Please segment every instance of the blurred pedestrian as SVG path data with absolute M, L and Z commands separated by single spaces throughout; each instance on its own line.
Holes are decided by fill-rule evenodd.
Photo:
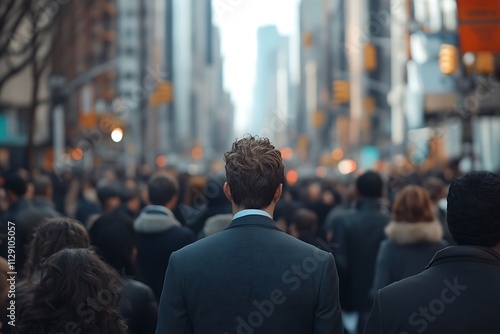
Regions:
M 74 177 L 70 171 L 63 171 L 65 172 L 58 171 L 56 166 L 56 169 L 52 172 L 50 172 L 49 176 L 52 182 L 53 190 L 53 201 L 55 206 L 55 210 L 65 215 L 74 214 L 76 208 L 69 208 L 67 201 L 72 186 L 76 183 Z M 77 204 L 75 199 L 75 203 L 68 203 L 71 204 Z
M 454 244 L 454 242 L 448 228 L 446 220 L 446 205 L 443 209 L 443 203 L 446 203 L 446 184 L 441 179 L 434 177 L 430 177 L 425 180 L 423 185 L 425 189 L 429 192 L 432 203 L 432 209 L 434 214 L 438 220 L 441 224 L 443 229 L 443 238 L 450 244 Z
M 29 247 L 28 257 L 26 262 L 24 279 L 16 284 L 16 306 L 19 311 L 32 297 L 31 292 L 32 288 L 40 282 L 42 275 L 43 265 L 44 261 L 54 254 L 63 249 L 70 248 L 88 248 L 90 244 L 87 232 L 80 222 L 64 217 L 59 217 L 45 220 L 35 229 L 32 240 Z
M 293 216 L 298 209 L 303 208 L 303 203 L 298 200 L 299 195 L 297 194 L 299 191 L 288 185 L 285 179 L 285 183 L 283 185 L 283 194 L 280 198 L 276 204 L 273 217 L 277 224 L 280 229 L 285 232 L 289 234 L 289 226 L 291 225 Z
M 307 186 L 306 190 L 306 194 L 304 203 L 304 207 L 315 213 L 318 217 L 318 228 L 316 233 L 318 237 L 323 237 L 323 225 L 328 214 L 334 207 L 333 203 L 334 199 L 333 194 L 325 191 L 319 181 L 313 181 Z
M 134 228 L 137 239 L 137 265 L 141 278 L 145 284 L 151 287 L 158 301 L 163 287 L 163 281 L 171 253 L 195 241 L 195 237 L 191 231 L 180 224 L 176 219 L 171 210 L 175 207 L 177 201 L 178 191 L 178 184 L 176 179 L 170 175 L 165 173 L 159 173 L 153 175 L 148 183 L 148 195 L 150 204 L 143 209 L 138 217 L 134 222 Z
M 232 220 L 233 216 L 232 214 L 217 214 L 207 219 L 204 225 L 203 229 L 198 235 L 198 239 L 202 239 L 206 237 L 210 236 L 223 230 L 228 227 Z
M 115 183 L 106 184 L 102 185 L 97 188 L 97 195 L 99 202 L 101 206 L 101 212 L 103 213 L 110 212 L 117 208 L 121 203 L 121 198 L 120 187 L 118 183 L 114 182 Z
M 231 204 L 226 197 L 223 191 L 223 186 L 225 182 L 225 177 L 218 175 L 214 175 L 209 178 L 203 192 L 199 194 L 204 196 L 204 208 L 193 224 L 189 224 L 188 227 L 192 230 L 195 235 L 198 235 L 203 230 L 208 219 L 216 215 L 227 214 L 231 214 Z
M 225 154 L 227 181 L 224 185 L 224 193 L 231 202 L 234 215 L 232 223 L 225 230 L 186 247 L 172 254 L 167 271 L 159 311 L 157 334 L 196 333 L 210 334 L 215 333 L 252 333 L 256 331 L 264 333 L 342 333 L 341 309 L 338 300 L 338 280 L 333 256 L 284 233 L 272 219 L 274 208 L 282 193 L 282 184 L 284 177 L 284 168 L 280 152 L 266 138 L 260 139 L 249 136 L 234 142 L 231 150 Z
M 384 183 L 380 175 L 372 171 L 367 171 L 356 179 L 357 200 L 355 209 L 351 211 L 345 211 L 335 216 L 333 224 L 333 242 L 339 246 L 335 250 L 340 279 L 341 303 L 344 310 L 357 313 L 358 319 L 357 332 L 362 333 L 373 302 L 370 292 L 373 282 L 378 249 L 381 243 L 385 238 L 384 230 L 390 219 L 387 209 L 381 206 L 380 200 L 383 195 Z
M 329 251 L 325 247 L 326 243 L 322 239 L 317 236 L 318 224 L 318 215 L 314 212 L 307 209 L 303 208 L 296 211 L 292 219 L 289 230 L 290 235 L 294 236 L 300 240 L 326 251 Z
M 489 172 L 471 172 L 452 182 L 448 194 L 447 219 L 450 231 L 457 245 L 448 247 L 438 252 L 423 272 L 419 274 L 394 283 L 378 291 L 366 329 L 364 334 L 389 333 L 417 333 L 437 334 L 446 333 L 467 334 L 471 333 L 492 334 L 500 333 L 500 309 L 497 304 L 500 299 L 500 290 L 498 286 L 500 279 L 500 176 Z
M 19 316 L 15 333 L 25 334 L 67 333 L 69 328 L 74 333 L 98 334 L 102 333 L 113 334 L 126 334 L 125 325 L 118 311 L 121 293 L 121 286 L 120 281 L 113 269 L 103 262 L 90 249 L 64 249 L 49 257 L 41 267 L 41 273 L 40 282 L 34 286 L 31 292 L 32 298 L 19 311 Z
M 141 209 L 142 209 L 142 205 L 141 190 L 138 185 L 128 180 L 122 188 L 121 197 L 121 203 L 118 207 L 117 210 L 121 212 L 127 216 L 131 219 L 135 220 L 139 214 Z
M 30 283 L 37 283 L 41 275 L 41 267 L 44 260 L 60 250 L 67 248 L 88 248 L 90 244 L 87 232 L 83 227 L 80 222 L 66 217 L 57 217 L 46 220 L 39 225 L 34 232 L 32 241 L 30 245 L 25 270 L 25 280 Z
M 33 183 L 34 189 L 34 196 L 32 202 L 35 207 L 46 214 L 48 218 L 49 217 L 59 217 L 63 215 L 54 209 L 54 203 L 52 202 L 53 194 L 53 188 L 51 179 L 45 175 L 40 175 L 35 178 Z
M 90 230 L 94 224 L 101 216 L 116 213 L 115 211 L 120 207 L 121 201 L 120 185 L 116 182 L 112 183 L 106 183 L 100 182 L 103 184 L 97 188 L 97 196 L 99 201 L 100 207 L 99 212 L 89 216 L 85 225 L 88 230 Z M 132 223 L 132 219 L 125 214 L 119 213 L 120 216 L 126 216 L 126 221 L 131 227 Z M 109 171 L 110 175 L 114 175 L 112 171 Z
M 150 287 L 136 280 L 131 277 L 137 254 L 134 237 L 124 228 L 122 222 L 116 221 L 108 221 L 102 224 L 96 222 L 93 228 L 89 233 L 92 245 L 96 247 L 103 260 L 115 269 L 117 273 L 121 276 L 121 282 L 123 286 L 123 291 L 120 306 L 120 312 L 127 323 L 127 334 L 154 334 L 157 322 L 157 312 L 158 308 L 156 299 Z
M 412 185 L 404 187 L 399 193 L 393 206 L 393 219 L 385 229 L 385 233 L 388 239 L 382 242 L 379 249 L 375 277 L 372 292 L 373 296 L 380 289 L 394 282 L 419 273 L 424 270 L 436 252 L 446 247 L 448 243 L 442 239 L 443 231 L 441 224 L 434 215 L 431 200 L 427 191 L 421 187 Z
M 134 217 L 137 217 L 140 209 L 140 194 L 138 190 L 139 189 L 122 187 L 121 194 L 118 190 L 118 184 L 110 186 L 105 186 L 104 190 L 98 191 L 98 196 L 100 193 L 101 205 L 112 211 L 106 211 L 96 216 L 94 221 L 89 223 L 87 227 L 90 235 L 95 238 L 106 232 L 109 225 L 113 225 L 117 229 L 121 229 L 121 233 L 116 235 L 127 235 L 127 239 L 132 240 L 135 245 Z M 126 268 L 126 275 L 135 275 L 134 267 L 130 266 Z M 119 206 L 115 197 L 120 193 Z
M 97 193 L 94 180 L 89 178 L 84 178 L 80 185 L 79 196 L 76 210 L 75 215 L 75 219 L 81 222 L 86 227 L 90 217 L 99 213 L 100 209 L 98 201 Z
M 22 278 L 24 270 L 23 269 L 26 259 L 28 245 L 31 241 L 34 230 L 45 218 L 50 218 L 51 215 L 35 207 L 29 199 L 25 198 L 27 187 L 27 183 L 20 175 L 15 174 L 6 178 L 4 186 L 7 196 L 9 207 L 4 219 L 3 218 L 1 227 L 4 239 L 0 247 L 0 255 L 5 258 L 8 259 L 8 250 L 6 237 L 10 222 L 11 229 L 13 225 L 16 233 L 15 252 L 16 268 L 19 273 L 19 277 Z

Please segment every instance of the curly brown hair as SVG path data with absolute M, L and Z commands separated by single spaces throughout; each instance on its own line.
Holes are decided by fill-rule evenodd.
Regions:
M 36 228 L 31 242 L 29 248 L 28 258 L 24 268 L 24 272 L 27 280 L 31 281 L 35 272 L 39 271 L 42 262 L 58 251 L 67 248 L 88 248 L 90 244 L 89 238 L 87 232 L 80 222 L 66 217 L 58 217 L 45 220 Z
M 260 209 L 268 207 L 271 203 L 278 187 L 283 183 L 284 177 L 284 167 L 280 151 L 275 148 L 267 138 L 259 138 L 249 135 L 233 143 L 231 150 L 224 154 L 226 177 L 230 188 L 234 203 L 239 206 L 248 209 Z
M 126 334 L 126 326 L 118 311 L 122 290 L 122 284 L 120 278 L 114 270 L 106 264 L 90 249 L 63 249 L 47 259 L 41 266 L 41 281 L 30 289 L 32 298 L 19 309 L 19 321 L 16 328 L 18 333 L 40 334 L 47 333 L 60 333 L 68 331 L 91 334 L 105 333 L 112 334 Z

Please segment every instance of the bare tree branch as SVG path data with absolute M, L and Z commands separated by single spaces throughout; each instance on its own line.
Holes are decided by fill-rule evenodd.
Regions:
M 53 48 L 53 42 L 44 55 L 41 55 L 42 46 L 51 36 L 52 29 L 56 22 L 61 9 L 59 4 L 54 5 L 52 0 L 22 0 L 23 2 L 21 6 L 17 8 L 19 13 L 17 17 L 12 19 L 14 23 L 7 28 L 5 25 L 0 28 L 5 31 L 0 31 L 9 35 L 4 43 L 0 47 L 0 60 L 7 64 L 7 70 L 0 74 L 0 90 L 5 83 L 20 72 L 32 62 L 37 61 L 37 68 L 36 75 L 41 75 L 44 69 L 49 65 L 51 52 Z M 27 41 L 19 40 L 20 47 L 16 50 L 12 50 L 13 40 L 14 34 Z M 29 36 L 22 36 L 18 30 L 25 28 L 31 29 Z M 33 50 L 37 50 L 36 59 L 33 59 Z M 22 23 L 23 19 L 28 20 L 27 24 Z M 11 58 L 17 60 L 14 65 Z M 11 18 L 14 11 L 11 10 Z
M 33 46 L 29 43 L 25 43 L 21 50 L 12 51 L 8 50 L 6 53 L 7 56 L 13 56 L 17 57 L 21 56 L 31 49 Z M 42 29 L 37 31 L 36 33 L 38 34 L 37 38 L 38 40 L 43 39 L 49 37 L 48 34 L 45 36 L 41 36 L 43 35 L 49 32 L 50 32 L 53 27 L 55 19 L 53 22 Z
M 10 12 L 14 6 L 16 0 L 10 0 L 6 5 L 6 7 L 2 14 L 0 18 L 0 27 L 4 27 L 6 20 L 9 15 Z M 2 8 L 5 4 L 5 2 L 3 6 L 2 4 Z
M 1 59 L 2 55 L 6 53 L 12 40 L 12 35 L 15 34 L 20 24 L 25 17 L 28 12 L 30 12 L 30 2 L 29 0 L 25 0 L 23 6 L 22 5 L 19 11 L 21 11 L 20 12 L 14 23 L 12 27 L 8 27 L 4 26 L 5 30 L 4 32 L 8 35 L 4 44 L 0 46 L 0 57 Z
M 32 62 L 32 58 L 31 53 L 27 58 L 17 65 L 13 67 L 10 68 L 8 72 L 3 75 L 3 77 L 0 77 L 0 91 L 2 87 L 10 78 L 11 78 L 17 74 L 21 71 Z M 37 43 L 37 47 L 41 47 L 40 46 L 41 43 Z

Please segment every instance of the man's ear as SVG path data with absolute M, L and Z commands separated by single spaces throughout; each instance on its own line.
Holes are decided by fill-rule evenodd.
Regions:
M 280 183 L 280 184 L 277 188 L 273 198 L 273 203 L 277 203 L 281 196 L 283 191 L 283 184 Z
M 229 201 L 233 202 L 233 200 L 230 187 L 228 183 L 226 182 L 225 181 L 223 188 L 224 193 L 228 199 Z

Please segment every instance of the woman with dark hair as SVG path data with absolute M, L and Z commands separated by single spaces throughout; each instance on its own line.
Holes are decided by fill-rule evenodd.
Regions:
M 66 248 L 88 248 L 90 244 L 87 232 L 80 222 L 66 217 L 59 217 L 46 220 L 36 228 L 29 249 L 27 262 L 25 268 L 26 281 L 32 283 L 38 281 L 38 276 L 41 265 L 43 261 L 55 253 Z
M 115 271 L 103 262 L 90 249 L 64 249 L 53 255 L 40 266 L 41 271 L 40 282 L 33 286 L 31 293 L 33 298 L 20 309 L 16 333 L 25 334 L 68 333 L 66 332 L 93 334 L 103 333 L 112 334 L 120 334 L 125 333 L 125 326 L 118 312 L 121 292 L 121 283 Z
M 52 255 L 63 249 L 70 248 L 88 248 L 90 244 L 87 232 L 81 223 L 75 220 L 65 217 L 58 217 L 45 220 L 36 228 L 31 242 L 29 248 L 27 261 L 24 270 L 25 278 L 16 285 L 16 304 L 18 309 L 20 309 L 33 298 L 32 291 L 33 287 L 40 282 L 43 262 Z
M 443 232 L 440 222 L 436 219 L 432 209 L 432 203 L 428 191 L 420 186 L 410 185 L 402 189 L 396 198 L 393 208 L 393 219 L 385 228 L 386 239 L 380 246 L 377 260 L 375 277 L 372 291 L 373 295 L 380 289 L 394 282 L 419 273 L 427 266 L 436 252 L 446 247 L 448 242 L 442 240 Z

